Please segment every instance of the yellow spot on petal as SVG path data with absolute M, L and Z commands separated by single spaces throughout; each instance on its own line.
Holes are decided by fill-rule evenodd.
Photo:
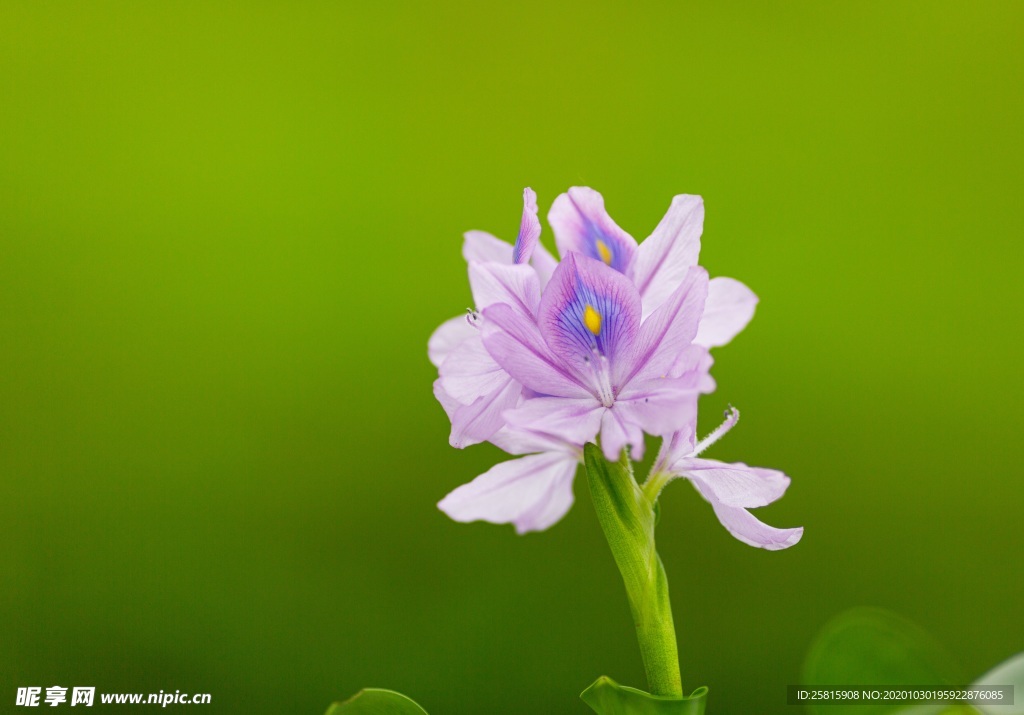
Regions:
M 602 260 L 606 265 L 610 265 L 612 261 L 612 252 L 606 243 L 601 240 L 596 240 L 596 246 L 599 254 Z
M 602 316 L 590 305 L 586 305 L 583 318 L 585 326 L 594 336 L 599 336 L 602 324 Z

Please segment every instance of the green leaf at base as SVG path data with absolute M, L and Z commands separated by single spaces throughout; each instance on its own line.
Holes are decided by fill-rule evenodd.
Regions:
M 325 715 L 427 715 L 426 711 L 411 699 L 399 693 L 385 689 L 367 688 L 362 690 L 346 701 L 332 704 Z
M 629 687 L 620 685 L 606 676 L 602 676 L 581 694 L 581 699 L 600 715 L 704 715 L 708 690 L 705 686 L 698 688 L 688 697 L 677 697 L 657 696 Z

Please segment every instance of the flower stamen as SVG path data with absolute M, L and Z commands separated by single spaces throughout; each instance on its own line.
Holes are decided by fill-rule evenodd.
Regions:
M 696 444 L 693 452 L 689 456 L 694 457 L 698 456 L 724 436 L 738 421 L 740 414 L 735 407 L 730 406 L 725 412 L 725 420 L 712 432 Z

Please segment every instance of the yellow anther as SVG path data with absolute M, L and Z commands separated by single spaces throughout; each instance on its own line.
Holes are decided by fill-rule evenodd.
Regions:
M 610 249 L 606 243 L 601 240 L 596 240 L 596 247 L 601 258 L 606 265 L 610 265 L 612 261 L 612 254 Z
M 599 336 L 602 324 L 602 316 L 590 305 L 586 305 L 583 318 L 585 326 L 594 336 Z

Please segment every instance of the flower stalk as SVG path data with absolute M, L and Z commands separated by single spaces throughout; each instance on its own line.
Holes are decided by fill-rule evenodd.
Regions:
M 665 571 L 655 547 L 654 531 L 657 519 L 655 508 L 657 492 L 650 498 L 634 479 L 631 462 L 625 452 L 618 462 L 607 461 L 597 445 L 587 444 L 584 451 L 587 479 L 597 516 L 625 586 L 650 691 L 653 695 L 682 698 L 683 694 L 679 665 L 677 644 Z

